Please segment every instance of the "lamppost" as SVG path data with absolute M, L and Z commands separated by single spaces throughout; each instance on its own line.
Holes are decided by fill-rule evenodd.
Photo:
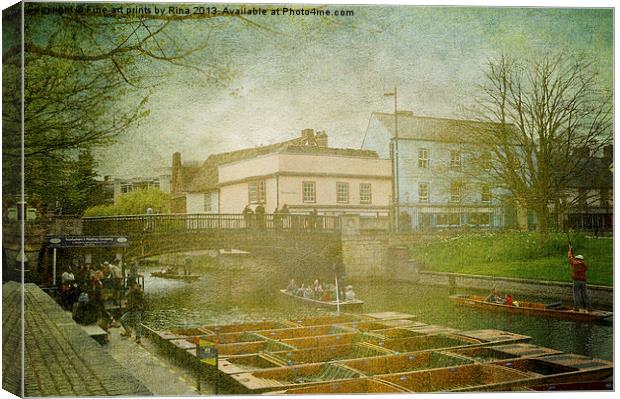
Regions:
M 386 96 L 394 96 L 394 135 L 391 140 L 392 151 L 392 161 L 393 181 L 392 194 L 394 214 L 393 220 L 395 230 L 399 231 L 399 184 L 398 145 L 399 138 L 398 135 L 398 120 L 397 97 L 397 87 L 395 86 L 393 92 L 383 94 Z

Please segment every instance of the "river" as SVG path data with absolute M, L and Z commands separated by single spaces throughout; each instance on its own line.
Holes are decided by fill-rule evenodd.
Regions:
M 248 256 L 223 256 L 216 262 L 207 257 L 195 257 L 192 272 L 203 276 L 200 280 L 190 283 L 152 277 L 149 272 L 159 270 L 155 268 L 145 270 L 145 290 L 149 308 L 145 318 L 146 323 L 160 330 L 177 326 L 191 326 L 211 324 L 229 324 L 255 320 L 274 320 L 319 315 L 326 311 L 289 301 L 277 290 L 285 287 L 290 277 L 300 279 L 300 274 L 270 263 L 269 259 L 259 259 Z M 359 298 L 365 301 L 363 312 L 396 311 L 415 314 L 418 321 L 466 330 L 491 328 L 509 331 L 533 337 L 531 343 L 564 351 L 613 361 L 613 323 L 586 323 L 538 317 L 497 313 L 454 305 L 449 299 L 448 288 L 422 285 L 402 282 L 362 282 L 354 282 L 355 290 Z M 305 281 L 311 281 L 312 271 L 304 270 Z M 515 295 L 515 300 L 536 298 L 520 298 Z M 330 278 L 324 275 L 317 278 Z

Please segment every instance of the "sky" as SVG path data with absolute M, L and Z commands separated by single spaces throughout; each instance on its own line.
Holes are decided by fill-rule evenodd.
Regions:
M 210 46 L 205 59 L 211 62 L 230 63 L 235 78 L 223 84 L 206 83 L 191 70 L 177 69 L 152 94 L 149 104 L 151 113 L 147 119 L 121 136 L 117 144 L 96 150 L 99 174 L 117 177 L 155 176 L 162 167 L 170 166 L 173 152 L 180 151 L 184 161 L 204 161 L 210 154 L 277 142 L 295 137 L 305 128 L 327 131 L 330 146 L 359 148 L 372 112 L 393 112 L 393 99 L 383 96 L 396 86 L 398 90 L 398 108 L 420 115 L 442 117 L 465 117 L 463 109 L 470 105 L 478 85 L 484 82 L 485 64 L 503 52 L 520 59 L 526 59 L 557 51 L 576 53 L 592 60 L 600 71 L 602 81 L 611 87 L 613 76 L 613 12 L 606 9 L 369 6 L 327 6 L 332 11 L 343 7 L 354 12 L 355 16 L 335 18 L 257 16 L 251 20 L 271 30 L 249 28 L 233 24 L 211 31 Z M 207 33 L 206 26 L 188 25 L 177 31 L 191 41 L 203 39 Z

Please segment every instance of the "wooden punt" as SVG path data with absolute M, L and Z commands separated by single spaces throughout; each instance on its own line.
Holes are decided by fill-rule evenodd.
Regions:
M 377 330 L 382 330 L 386 329 L 386 325 L 380 322 L 372 321 L 356 321 L 352 322 L 339 324 L 342 326 L 348 327 L 363 332 L 367 332 Z
M 363 377 L 360 373 L 339 364 L 333 363 L 319 363 L 313 364 L 277 368 L 258 371 L 247 373 L 234 374 L 230 376 L 236 383 L 231 386 L 233 393 L 260 393 L 278 390 L 285 390 L 300 387 L 316 385 L 328 382 L 356 379 Z
M 515 359 L 523 357 L 537 357 L 563 353 L 557 350 L 538 346 L 530 344 L 518 343 L 517 344 L 483 347 L 456 349 L 445 352 L 445 353 L 462 357 L 481 363 L 487 363 L 510 359 Z
M 373 343 L 372 344 L 394 351 L 396 353 L 418 352 L 418 351 L 465 347 L 475 345 L 481 345 L 480 341 L 473 339 L 451 335 L 438 334 L 436 335 L 426 335 L 414 337 L 390 339 Z
M 295 347 L 281 341 L 270 340 L 261 338 L 261 340 L 245 342 L 240 342 L 221 344 L 216 343 L 215 346 L 218 352 L 218 357 L 223 358 L 230 356 L 250 354 L 255 354 L 265 352 L 271 352 L 297 349 Z M 195 356 L 195 345 L 188 351 Z
M 228 357 L 220 361 L 218 367 L 221 372 L 225 374 L 233 374 L 269 368 L 298 365 L 303 364 L 320 363 L 338 361 L 350 359 L 360 359 L 390 354 L 392 351 L 377 347 L 365 345 L 362 343 L 352 343 L 354 344 L 339 345 L 284 351 L 237 356 Z
M 607 379 L 609 380 L 597 381 L 569 382 L 567 383 L 552 383 L 532 386 L 528 387 L 528 390 L 533 391 L 602 391 L 613 390 L 613 379 Z
M 269 394 L 291 394 L 295 395 L 310 394 L 377 394 L 400 393 L 406 393 L 407 391 L 401 387 L 386 382 L 368 378 L 363 379 L 345 380 L 319 384 L 304 387 L 272 392 Z
M 518 301 L 518 306 L 513 306 L 490 302 L 486 302 L 484 297 L 473 295 L 453 295 L 449 298 L 458 305 L 474 307 L 487 310 L 526 314 L 527 315 L 550 317 L 566 319 L 578 321 L 602 321 L 613 317 L 613 312 L 598 310 L 594 310 L 590 312 L 582 312 L 576 311 L 569 307 L 563 306 L 555 306 L 532 302 Z
M 195 275 L 187 274 L 189 275 L 174 273 L 154 272 L 150 272 L 151 276 L 156 277 L 170 279 L 180 280 L 188 282 L 196 281 L 196 280 L 200 279 L 201 275 Z
M 412 371 L 451 367 L 473 363 L 473 360 L 434 351 L 426 351 L 413 353 L 372 357 L 361 359 L 356 359 L 341 361 L 340 363 L 367 376 L 381 375 Z
M 411 314 L 398 312 L 388 311 L 384 312 L 368 313 L 362 315 L 362 316 L 375 320 L 385 321 L 390 320 L 396 320 L 398 319 L 403 320 L 407 320 L 414 319 L 418 316 Z
M 310 337 L 356 332 L 351 328 L 340 325 L 320 325 L 318 326 L 301 327 L 272 330 L 258 331 L 255 333 L 271 339 L 282 340 L 288 339 Z
M 296 338 L 284 339 L 277 342 L 281 342 L 299 349 L 308 348 L 313 348 L 326 346 L 350 344 L 357 340 L 360 334 L 356 332 L 345 332 L 343 333 L 331 334 L 316 336 Z
M 335 301 L 323 301 L 315 299 L 298 296 L 293 294 L 289 292 L 285 289 L 278 290 L 284 295 L 295 300 L 299 302 L 318 307 L 333 309 L 337 309 L 337 308 L 349 310 L 355 309 L 359 309 L 364 303 L 364 301 L 358 299 L 350 300 L 342 300 L 339 302 Z
M 222 334 L 214 334 L 210 336 L 203 336 L 204 339 L 212 342 L 225 344 L 229 343 L 257 341 L 261 340 L 270 339 L 279 340 L 327 335 L 338 334 L 348 332 L 354 332 L 354 330 L 339 326 L 321 325 L 323 326 L 298 327 L 264 330 L 226 333 Z
M 286 321 L 260 321 L 256 322 L 250 322 L 225 325 L 209 325 L 200 327 L 201 330 L 214 334 L 222 334 L 240 332 L 252 332 L 275 329 L 283 329 L 297 326 L 296 324 L 292 324 Z
M 558 354 L 541 357 L 499 361 L 492 364 L 507 368 L 517 370 L 528 374 L 530 378 L 526 381 L 501 386 L 489 387 L 495 390 L 520 388 L 537 385 L 565 383 L 573 383 L 595 381 L 603 381 L 613 376 L 613 363 L 599 359 L 594 359 L 584 356 L 567 353 Z
M 298 319 L 292 319 L 287 322 L 293 323 L 298 326 L 313 326 L 326 325 L 348 323 L 358 321 L 361 319 L 357 315 L 347 314 L 335 314 L 333 315 L 317 316 L 317 317 Z
M 410 392 L 446 392 L 466 389 L 477 390 L 488 385 L 523 380 L 529 378 L 528 374 L 520 371 L 487 364 L 472 364 L 468 365 L 402 373 L 396 373 L 384 375 L 378 375 L 374 377 L 375 379 L 399 386 Z
M 470 338 L 489 343 L 497 343 L 520 342 L 527 342 L 531 340 L 532 337 L 501 330 L 493 329 L 480 329 L 482 330 L 461 331 L 455 332 L 454 335 Z

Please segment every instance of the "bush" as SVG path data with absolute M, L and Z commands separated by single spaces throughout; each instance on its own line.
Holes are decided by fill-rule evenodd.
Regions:
M 101 216 L 130 215 L 137 215 L 146 213 L 147 208 L 152 208 L 154 212 L 165 213 L 169 213 L 170 194 L 164 193 L 157 189 L 143 189 L 119 196 L 115 205 L 101 205 L 89 208 L 84 212 L 84 216 L 88 217 Z

